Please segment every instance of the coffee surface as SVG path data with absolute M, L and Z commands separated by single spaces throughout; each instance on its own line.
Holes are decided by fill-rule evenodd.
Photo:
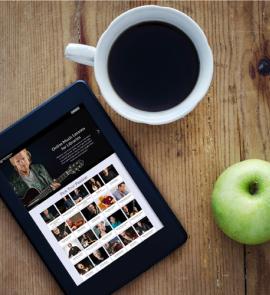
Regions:
M 172 108 L 184 100 L 190 93 L 194 87 L 198 78 L 200 65 L 198 55 L 194 45 L 188 36 L 179 29 L 171 25 L 161 22 L 144 22 L 129 28 L 120 35 L 112 46 L 108 59 L 108 69 L 109 77 L 113 87 L 117 93 L 125 102 L 134 107 L 146 111 L 161 111 Z

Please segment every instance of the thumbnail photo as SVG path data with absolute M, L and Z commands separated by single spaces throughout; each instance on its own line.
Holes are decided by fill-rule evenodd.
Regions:
M 130 243 L 138 237 L 138 235 L 133 228 L 134 227 L 131 227 L 121 233 L 119 236 L 120 236 L 120 238 L 124 244 L 124 245 L 128 245 Z
M 74 202 L 77 204 L 85 198 L 88 194 L 87 190 L 86 189 L 82 184 L 81 186 L 77 188 L 72 192 L 70 194 Z
M 139 221 L 135 224 L 134 225 L 135 228 L 139 235 L 142 235 L 143 234 L 152 228 L 153 226 L 147 217 L 144 217 L 143 219 Z
M 66 222 L 71 229 L 73 231 L 77 230 L 80 227 L 86 222 L 81 213 L 80 212 L 67 219 Z
M 108 217 L 108 219 L 112 227 L 112 228 L 116 228 L 117 227 L 125 221 L 127 220 L 121 209 L 120 209 Z
M 97 237 L 101 238 L 102 237 L 111 231 L 112 229 L 107 220 L 103 220 L 105 221 L 102 221 L 96 225 L 93 229 Z
M 81 261 L 75 265 L 75 267 L 79 273 L 79 274 L 83 275 L 87 273 L 89 271 L 94 268 L 94 266 L 88 257 L 85 258 Z
M 94 202 L 90 204 L 85 208 L 81 211 L 86 219 L 88 221 L 95 217 L 96 216 L 100 213 L 100 211 L 95 202 Z
M 65 195 L 65 197 L 61 199 L 55 204 L 58 209 L 59 210 L 61 214 L 65 213 L 65 212 L 74 206 L 74 203 L 68 194 L 66 197 Z
M 124 206 L 123 205 L 122 209 L 127 217 L 129 218 L 135 215 L 142 210 L 141 209 L 141 208 L 137 201 L 135 199 L 133 200 Z
M 115 198 L 118 201 L 119 200 L 128 194 L 129 192 L 126 186 L 125 182 L 121 182 L 113 192 L 114 193 L 112 193 Z
M 123 246 L 121 242 L 118 237 L 116 237 L 114 238 L 104 245 L 104 246 L 106 250 L 109 254 L 109 255 L 113 255 L 114 254 L 123 248 Z
M 102 211 L 108 208 L 116 202 L 116 200 L 110 195 L 104 195 L 106 196 L 101 196 L 99 197 L 97 202 L 99 207 Z
M 96 176 L 95 176 L 91 178 L 85 183 L 84 184 L 90 192 L 91 193 L 93 193 L 102 187 L 104 184 L 101 179 L 97 174 Z
M 44 210 L 41 214 L 42 217 L 45 222 L 48 223 L 52 221 L 58 217 L 60 215 L 56 208 L 55 208 L 53 204 L 52 206 Z
M 90 256 L 91 260 L 93 261 L 95 265 L 97 265 L 104 261 L 108 258 L 108 255 L 102 246 L 101 248 L 100 248 L 93 252 Z
M 90 230 L 88 231 L 79 237 L 78 239 L 83 247 L 84 248 L 86 248 L 92 244 L 97 241 L 97 239 L 95 235 L 92 230 Z
M 118 176 L 118 174 L 116 170 L 113 165 L 110 165 L 99 173 L 104 182 L 107 183 L 111 181 L 113 179 Z
M 52 230 L 53 235 L 54 235 L 58 242 L 59 241 L 61 240 L 70 234 L 71 232 L 66 223 L 65 222 L 63 223 L 57 227 Z
M 64 250 L 68 257 L 71 258 L 75 256 L 80 252 L 81 252 L 82 248 L 81 245 L 78 240 L 75 240 L 67 244 L 64 248 Z

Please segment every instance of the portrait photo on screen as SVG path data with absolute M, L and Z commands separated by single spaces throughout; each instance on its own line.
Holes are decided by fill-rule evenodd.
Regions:
M 62 185 L 57 181 L 53 179 L 52 174 L 48 170 L 43 163 L 39 162 L 39 159 L 34 159 L 29 149 L 24 148 L 9 159 L 10 167 L 12 167 L 9 180 L 10 184 L 13 188 L 15 192 L 19 197 L 22 201 L 25 207 L 29 209 L 36 205 L 47 198 L 51 192 L 58 189 Z
M 79 253 L 81 252 L 82 248 L 82 247 L 78 240 L 76 239 L 74 240 L 73 241 L 69 243 L 63 248 L 66 254 L 69 258 L 71 258 L 75 256 Z
M 94 202 L 90 204 L 85 208 L 81 210 L 82 213 L 86 219 L 88 221 L 95 217 L 96 216 L 100 213 L 100 210 L 95 202 Z
M 69 195 L 66 196 L 61 199 L 55 204 L 60 213 L 62 214 L 64 213 L 70 209 L 74 206 L 74 203 Z
M 107 167 L 99 173 L 103 181 L 106 183 L 110 182 L 110 181 L 119 175 L 114 166 L 112 165 L 111 165 Z
M 82 184 L 81 186 L 75 189 L 74 190 L 74 191 L 70 193 L 71 196 L 73 200 L 76 204 L 82 201 L 88 194 L 87 190 L 86 189 Z
M 91 260 L 93 261 L 95 265 L 97 265 L 101 263 L 106 260 L 109 256 L 108 255 L 102 246 L 101 248 L 100 248 L 93 252 L 90 256 Z
M 110 255 L 112 255 L 116 253 L 123 248 L 123 244 L 122 243 L 119 239 L 120 238 L 116 237 L 114 238 L 105 244 L 104 247 L 109 254 Z
M 97 127 L 94 121 L 90 118 L 89 113 L 84 106 L 79 106 L 75 113 L 67 113 L 56 122 L 28 141 L 26 145 L 21 148 L 14 150 L 11 156 L 1 165 L 1 169 L 15 193 L 28 211 L 34 208 L 54 194 L 102 161 L 106 158 L 112 155 L 114 151 L 108 143 L 102 132 L 97 132 Z M 77 153 L 79 145 L 83 145 L 84 149 Z
M 142 235 L 143 234 L 152 228 L 153 226 L 147 217 L 145 217 L 139 221 L 138 222 L 134 224 L 134 227 L 139 235 Z
M 112 228 L 116 228 L 117 227 L 127 220 L 127 219 L 123 213 L 121 209 L 119 209 L 119 210 L 115 212 L 111 215 L 108 218 L 109 221 L 112 227 Z
M 83 247 L 84 248 L 86 248 L 91 245 L 97 241 L 97 237 L 95 235 L 92 230 L 90 230 L 86 232 L 79 237 L 78 238 L 78 239 L 80 243 Z
M 93 193 L 102 187 L 104 184 L 100 177 L 98 176 L 100 175 L 97 175 L 91 178 L 86 182 L 84 184 L 90 192 L 91 193 Z
M 117 202 L 116 201 L 112 196 L 108 194 L 109 195 L 105 195 L 99 196 L 97 202 L 98 206 L 101 210 L 102 211 L 106 210 L 108 208 L 113 205 L 113 204 Z
M 93 264 L 87 256 L 86 258 L 85 258 L 81 261 L 75 265 L 76 270 L 77 270 L 80 275 L 83 275 L 90 271 L 90 270 L 94 268 L 94 265 Z
M 138 235 L 135 231 L 133 227 L 131 227 L 127 229 L 121 233 L 120 234 L 119 236 L 122 241 L 125 244 L 123 245 L 127 245 L 133 241 L 138 237 Z
M 54 228 L 52 231 L 53 234 L 57 240 L 58 241 L 59 241 L 68 236 L 71 232 L 69 228 L 65 222 L 60 225 Z
M 78 229 L 80 227 L 86 222 L 81 213 L 79 213 L 81 212 L 77 213 L 71 217 L 66 220 L 66 222 L 72 231 L 74 231 Z
M 128 218 L 129 218 L 135 215 L 142 210 L 141 209 L 141 208 L 137 201 L 135 199 L 133 200 L 124 206 L 122 208 L 123 211 L 127 217 Z
M 116 188 L 112 191 L 112 194 L 117 201 L 121 199 L 130 193 L 129 192 L 129 191 L 125 183 L 126 182 L 122 182 L 118 184 Z
M 43 219 L 46 223 L 49 223 L 55 219 L 59 216 L 60 216 L 60 215 L 56 208 L 53 205 L 43 211 L 41 214 L 41 215 Z
M 96 225 L 93 229 L 97 237 L 100 238 L 104 236 L 112 230 L 111 226 L 110 225 L 107 220 L 104 220 L 102 221 Z

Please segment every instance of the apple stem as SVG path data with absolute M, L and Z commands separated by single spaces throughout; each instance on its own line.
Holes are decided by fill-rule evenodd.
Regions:
M 257 182 L 253 182 L 249 184 L 249 191 L 251 195 L 255 195 L 258 191 L 259 190 L 258 183 Z

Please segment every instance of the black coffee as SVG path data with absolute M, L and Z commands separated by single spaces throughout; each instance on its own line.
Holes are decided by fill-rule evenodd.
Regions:
M 165 110 L 177 105 L 187 97 L 194 87 L 198 77 L 200 64 L 197 52 L 194 45 L 188 36 L 179 29 L 171 25 L 161 22 L 144 22 L 129 28 L 118 37 L 111 49 L 108 60 L 108 71 L 111 82 L 115 90 L 120 97 L 130 105 L 136 108 L 147 111 L 160 111 Z

